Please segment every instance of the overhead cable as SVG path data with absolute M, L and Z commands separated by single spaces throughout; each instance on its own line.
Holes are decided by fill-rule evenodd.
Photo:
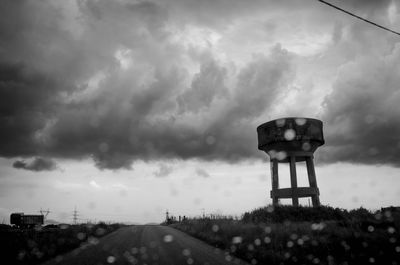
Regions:
M 337 6 L 323 0 L 317 0 L 320 2 L 336 9 L 347 14 L 359 19 L 363 21 L 373 25 L 382 29 L 388 31 L 392 33 L 400 36 L 400 33 L 390 29 L 384 26 L 382 26 L 376 23 L 361 17 L 343 9 Z

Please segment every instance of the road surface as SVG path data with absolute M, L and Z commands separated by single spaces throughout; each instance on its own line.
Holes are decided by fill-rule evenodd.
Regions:
M 101 265 L 115 264 L 160 265 L 223 265 L 228 264 L 232 265 L 236 264 L 245 265 L 245 262 L 231 256 L 226 253 L 184 233 L 170 227 L 154 225 L 146 225 L 144 226 L 135 226 L 125 227 L 103 237 L 99 241 L 93 240 L 92 243 L 45 263 L 45 265 Z

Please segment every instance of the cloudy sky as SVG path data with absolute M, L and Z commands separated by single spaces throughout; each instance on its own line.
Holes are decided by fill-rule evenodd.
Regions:
M 325 145 L 316 152 L 317 178 L 323 204 L 346 208 L 365 207 L 372 209 L 399 204 L 400 194 L 400 37 L 344 14 L 315 0 L 62 0 L 1 0 L 0 6 L 0 216 L 6 223 L 11 212 L 37 213 L 40 208 L 52 210 L 48 218 L 70 222 L 75 205 L 82 220 L 109 220 L 139 222 L 160 222 L 166 209 L 177 215 L 197 215 L 203 213 L 238 214 L 269 203 L 270 177 L 268 156 L 257 149 L 256 126 L 267 121 L 287 116 L 319 118 L 324 122 Z M 400 32 L 400 4 L 395 0 L 330 0 L 334 3 L 358 15 Z M 305 169 L 303 165 L 298 168 L 300 185 L 307 185 Z M 288 167 L 282 166 L 282 186 L 289 185 Z

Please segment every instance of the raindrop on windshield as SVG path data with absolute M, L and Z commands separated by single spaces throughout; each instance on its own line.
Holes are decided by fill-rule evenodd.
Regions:
M 232 243 L 235 244 L 240 244 L 242 241 L 242 237 L 238 236 L 232 238 Z
M 169 235 L 165 235 L 164 238 L 164 242 L 169 243 L 173 241 L 173 236 L 168 234 Z
M 215 224 L 212 226 L 212 231 L 214 232 L 218 232 L 219 230 L 219 226 Z
M 281 127 L 285 125 L 286 120 L 284 119 L 280 119 L 276 120 L 276 125 L 279 127 Z
M 296 134 L 296 132 L 292 129 L 287 129 L 284 133 L 284 137 L 287 141 L 291 141 L 295 138 Z
M 296 118 L 295 121 L 296 124 L 300 126 L 304 125 L 306 123 L 306 119 L 302 118 Z
M 114 263 L 116 260 L 117 259 L 113 256 L 109 256 L 108 258 L 107 256 L 107 262 L 110 263 Z

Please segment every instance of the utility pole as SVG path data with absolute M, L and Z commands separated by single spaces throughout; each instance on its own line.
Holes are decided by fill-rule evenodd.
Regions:
M 43 215 L 44 215 L 44 219 L 46 219 L 48 215 L 51 211 L 49 209 L 45 210 L 42 210 L 42 207 L 39 212 Z
M 77 224 L 77 220 L 78 212 L 76 208 L 76 206 L 75 206 L 73 214 L 73 223 L 76 224 Z

